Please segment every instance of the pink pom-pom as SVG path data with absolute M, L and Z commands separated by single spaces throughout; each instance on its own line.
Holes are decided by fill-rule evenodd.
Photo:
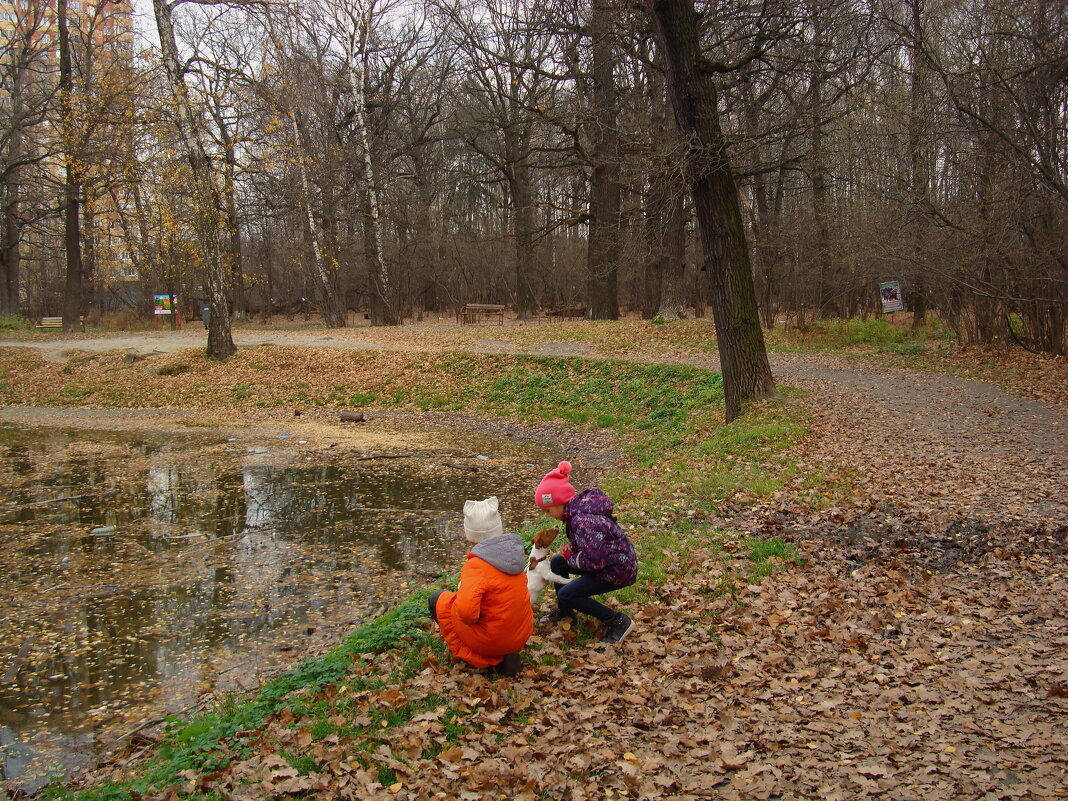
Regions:
M 572 466 L 569 461 L 561 461 L 558 466 L 558 470 L 562 478 L 567 478 L 571 472 Z

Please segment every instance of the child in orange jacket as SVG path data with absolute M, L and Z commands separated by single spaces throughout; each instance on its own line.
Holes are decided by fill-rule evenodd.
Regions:
M 521 537 L 514 534 L 504 534 L 496 496 L 480 501 L 466 500 L 464 510 L 465 536 L 471 548 L 460 574 L 460 583 L 455 593 L 439 590 L 430 596 L 429 605 L 431 617 L 438 623 L 445 641 L 453 655 L 478 668 L 494 667 L 505 676 L 517 676 L 521 665 L 519 653 L 533 632 L 533 617 L 525 573 L 526 555 Z

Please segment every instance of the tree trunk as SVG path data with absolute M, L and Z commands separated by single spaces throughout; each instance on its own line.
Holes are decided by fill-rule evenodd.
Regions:
M 516 299 L 518 320 L 529 320 L 534 312 L 534 298 L 530 283 L 533 255 L 534 212 L 530 168 L 523 162 L 513 164 L 511 170 L 511 191 L 513 202 L 516 271 Z
M 305 237 L 313 267 L 313 274 L 319 297 L 317 301 L 324 324 L 329 328 L 337 328 L 344 327 L 345 321 L 342 309 L 343 305 L 337 298 L 331 270 L 324 264 L 327 253 L 324 233 L 320 221 L 324 215 L 315 216 L 313 207 L 310 181 L 308 177 L 304 154 L 312 151 L 309 138 L 300 120 L 299 111 L 293 111 L 290 118 L 293 130 L 294 144 L 297 150 L 298 170 L 300 175 L 303 210 L 302 218 Z
M 18 209 L 20 186 L 18 182 L 18 169 L 11 169 L 6 177 L 4 186 L 3 225 L 3 245 L 0 254 L 2 277 L 0 284 L 0 314 L 18 315 L 20 308 L 21 232 L 18 220 Z
M 930 170 L 926 150 L 923 146 L 923 131 L 929 123 L 924 107 L 929 91 L 928 66 L 923 55 L 922 39 L 923 7 L 924 0 L 911 0 L 910 23 L 912 40 L 910 44 L 911 74 L 908 144 L 910 163 L 910 181 L 912 237 L 912 268 L 913 280 L 908 289 L 909 306 L 913 314 L 913 328 L 921 328 L 925 319 L 927 307 L 925 279 L 926 265 L 927 213 L 929 200 Z
M 67 0 L 58 0 L 56 8 L 58 21 L 60 53 L 60 108 L 65 170 L 63 201 L 64 221 L 65 276 L 63 311 L 63 329 L 66 334 L 80 331 L 80 318 L 82 314 L 82 266 L 79 201 L 81 189 L 80 168 L 74 149 L 74 125 L 72 101 L 73 84 L 67 13 Z
M 81 215 L 84 223 L 81 228 L 82 248 L 83 308 L 87 313 L 99 313 L 96 268 L 96 251 L 94 233 L 95 209 L 95 199 L 87 192 L 81 207 Z
M 225 127 L 225 123 L 220 113 L 219 124 L 224 146 L 224 188 L 226 223 L 226 228 L 228 235 L 228 247 L 226 251 L 226 262 L 233 288 L 233 305 L 235 317 L 243 321 L 247 315 L 247 306 L 241 247 L 241 234 L 238 216 L 235 185 L 236 181 L 236 162 L 235 145 Z
M 842 316 L 837 299 L 840 292 L 830 262 L 830 250 L 828 173 L 823 120 L 823 86 L 825 79 L 822 64 L 822 53 L 817 55 L 811 76 L 810 119 L 809 127 L 811 132 L 810 159 L 809 169 L 812 194 L 813 228 L 815 239 L 812 255 L 814 262 L 814 272 L 817 277 L 817 292 L 816 303 L 820 317 Z M 825 34 L 817 20 L 817 38 L 822 39 Z
M 10 100 L 12 128 L 8 144 L 7 170 L 3 183 L 3 238 L 0 252 L 0 314 L 18 314 L 20 309 L 21 232 L 19 221 L 19 209 L 21 189 L 21 170 L 18 165 L 22 157 L 22 92 L 25 67 L 21 62 L 14 68 Z
M 614 73 L 616 52 L 611 0 L 592 0 L 590 31 L 592 42 L 592 75 L 593 83 L 592 106 L 594 126 L 590 187 L 588 257 L 588 289 L 590 301 L 590 317 L 594 319 L 619 319 L 617 269 L 621 251 L 620 210 L 621 205 L 618 120 L 619 98 Z
M 177 108 L 177 124 L 183 147 L 193 175 L 193 202 L 196 234 L 205 260 L 206 285 L 210 312 L 207 350 L 210 356 L 217 359 L 226 359 L 236 351 L 231 332 L 231 313 L 229 301 L 227 277 L 222 257 L 218 211 L 221 205 L 213 175 L 210 158 L 199 135 L 197 118 L 192 108 L 177 49 L 170 6 L 167 0 L 152 0 L 165 69 Z
M 686 163 L 704 252 L 724 384 L 726 419 L 728 423 L 741 413 L 744 401 L 769 397 L 775 388 L 768 360 L 756 302 L 751 267 L 739 200 L 718 116 L 717 91 L 710 64 L 700 51 L 698 19 L 692 0 L 647 0 L 665 57 L 668 86 L 678 126 L 688 143 Z
M 660 281 L 658 309 L 655 316 L 667 320 L 681 319 L 685 304 L 685 292 L 684 283 L 686 267 L 685 256 L 686 234 L 686 199 L 681 180 L 672 180 L 670 186 L 670 194 L 665 212 L 660 244 Z
M 651 181 L 647 223 L 654 227 L 650 233 L 651 258 L 650 272 L 656 277 L 655 300 L 650 316 L 667 320 L 679 320 L 686 305 L 685 271 L 687 187 L 677 157 L 680 143 L 676 125 L 668 118 L 669 107 L 664 78 L 663 56 L 658 49 L 648 61 L 647 78 L 649 86 L 650 122 L 654 138 L 656 168 Z
M 133 186 L 132 192 L 135 204 L 135 212 L 137 216 L 138 236 L 138 248 L 130 248 L 131 255 L 136 250 L 140 250 L 135 265 L 140 276 L 145 268 L 156 269 L 159 263 L 159 257 L 158 250 L 150 235 L 148 216 L 142 197 L 140 178 L 132 178 Z
M 364 237 L 367 254 L 371 261 L 372 284 L 374 289 L 371 325 L 396 325 L 400 324 L 396 283 L 385 257 L 382 242 L 380 209 L 367 115 L 366 76 L 368 57 L 368 40 L 373 4 L 368 3 L 359 20 L 359 52 L 351 54 L 350 81 L 355 104 L 354 117 L 357 135 L 362 154 L 362 168 L 366 189 L 364 208 Z

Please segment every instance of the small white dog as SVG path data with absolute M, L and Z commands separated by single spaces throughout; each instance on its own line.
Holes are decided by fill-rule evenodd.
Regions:
M 534 537 L 526 572 L 529 593 L 532 607 L 534 607 L 540 594 L 550 581 L 562 585 L 568 583 L 571 579 L 562 577 L 552 572 L 549 562 L 550 549 L 558 533 L 557 529 L 553 528 L 540 530 Z

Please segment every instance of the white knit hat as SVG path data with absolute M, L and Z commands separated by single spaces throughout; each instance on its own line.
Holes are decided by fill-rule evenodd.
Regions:
M 503 533 L 503 525 L 498 510 L 499 502 L 495 495 L 481 501 L 467 500 L 464 506 L 464 529 L 466 538 L 471 544 L 476 544 L 486 539 Z

